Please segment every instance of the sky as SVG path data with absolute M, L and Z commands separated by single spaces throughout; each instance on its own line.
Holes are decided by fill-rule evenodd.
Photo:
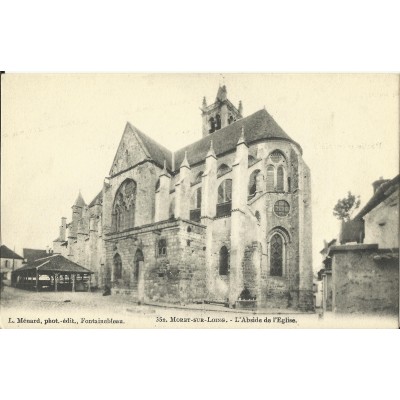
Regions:
M 101 189 L 103 181 L 108 174 L 127 120 L 166 147 L 175 150 L 201 138 L 201 122 L 200 107 L 204 95 L 210 105 L 214 101 L 219 85 L 226 84 L 229 98 L 236 107 L 240 99 L 243 104 L 243 115 L 247 116 L 265 107 L 287 134 L 302 146 L 304 159 L 311 170 L 312 191 L 313 269 L 318 270 L 321 263 L 320 252 L 324 241 L 338 236 L 339 222 L 332 216 L 332 210 L 338 199 L 345 197 L 348 191 L 361 196 L 361 207 L 372 197 L 372 182 L 380 177 L 391 178 L 398 174 L 399 124 L 399 81 L 397 75 L 379 74 L 115 74 L 4 74 L 2 78 L 1 187 L 1 237 L 2 243 L 22 254 L 22 248 L 47 248 L 57 236 L 61 217 L 71 218 L 71 207 L 80 191 L 88 204 Z

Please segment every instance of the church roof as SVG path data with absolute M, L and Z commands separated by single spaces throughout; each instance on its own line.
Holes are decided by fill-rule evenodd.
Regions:
M 164 164 L 165 159 L 168 171 L 178 171 L 180 166 L 184 160 L 185 152 L 187 152 L 187 159 L 190 166 L 204 161 L 210 148 L 210 142 L 213 141 L 213 146 L 216 156 L 231 152 L 235 150 L 243 128 L 245 141 L 248 145 L 260 141 L 277 139 L 291 142 L 298 146 L 301 152 L 301 146 L 291 139 L 276 122 L 270 114 L 264 109 L 262 109 L 245 118 L 242 118 L 227 126 L 218 130 L 207 136 L 173 153 L 169 150 L 155 141 L 128 122 L 127 124 L 132 133 L 136 135 L 148 157 L 154 161 L 162 169 Z
M 179 166 L 183 160 L 186 151 L 189 164 L 192 165 L 203 161 L 210 147 L 210 141 L 212 140 L 215 153 L 217 156 L 234 150 L 235 149 L 241 134 L 242 128 L 244 128 L 244 132 L 245 140 L 248 145 L 258 141 L 275 139 L 288 141 L 294 143 L 301 149 L 300 145 L 291 139 L 275 121 L 271 115 L 264 109 L 258 111 L 247 117 L 240 119 L 233 123 L 175 152 L 175 166 Z
M 89 207 L 91 207 L 97 204 L 101 204 L 102 203 L 103 195 L 103 190 L 100 190 L 100 191 L 91 202 L 90 201 Z
M 5 245 L 1 245 L 0 248 L 0 258 L 15 259 L 24 259 L 6 246 Z
M 166 160 L 168 169 L 172 171 L 172 152 L 149 137 L 134 126 L 132 124 L 128 123 L 131 129 L 138 137 L 142 143 L 148 153 L 149 157 L 157 164 L 162 168 L 164 164 L 164 160 Z

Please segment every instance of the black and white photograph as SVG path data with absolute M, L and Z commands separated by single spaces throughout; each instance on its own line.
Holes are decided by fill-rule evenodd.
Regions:
M 398 103 L 399 77 L 395 74 L 300 74 L 222 73 L 84 73 L 5 73 L 1 75 L 1 165 L 1 328 L 262 328 L 334 328 L 339 327 L 398 328 L 399 305 L 399 215 Z

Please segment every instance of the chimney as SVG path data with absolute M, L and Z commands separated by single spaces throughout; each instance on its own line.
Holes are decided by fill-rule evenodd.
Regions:
M 67 218 L 63 217 L 61 219 L 60 233 L 59 237 L 60 241 L 65 241 L 66 239 L 66 230 L 67 228 L 66 223 L 66 219 Z
M 383 179 L 383 177 L 380 177 L 380 178 L 372 183 L 373 187 L 373 193 L 375 194 L 377 190 L 378 190 L 381 185 L 389 181 L 389 179 Z

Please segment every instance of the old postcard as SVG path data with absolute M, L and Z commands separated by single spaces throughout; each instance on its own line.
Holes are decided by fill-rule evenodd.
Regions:
M 399 307 L 399 75 L 389 74 L 7 74 L 1 74 L 1 328 L 261 328 L 398 328 Z

